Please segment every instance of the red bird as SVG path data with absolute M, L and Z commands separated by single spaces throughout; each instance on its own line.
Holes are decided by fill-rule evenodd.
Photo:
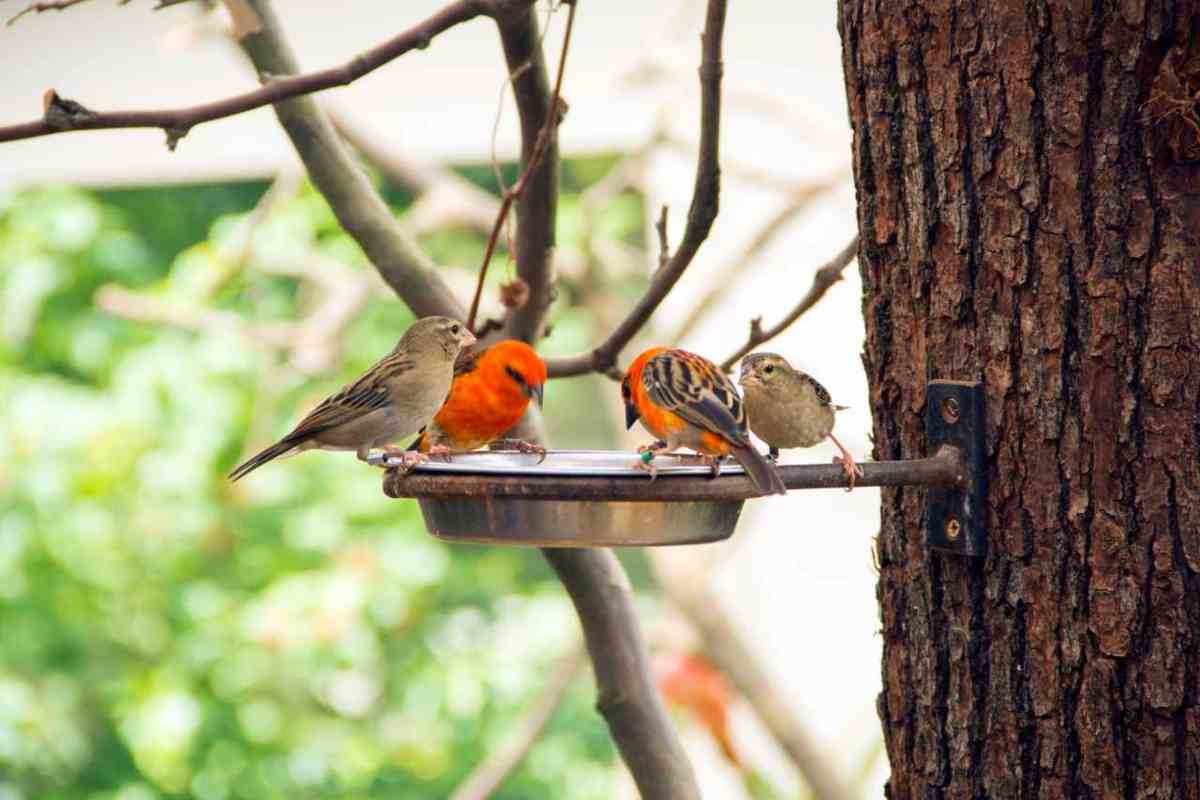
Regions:
M 739 769 L 742 765 L 739 756 L 733 745 L 729 722 L 729 710 L 733 697 L 733 692 L 723 674 L 701 655 L 695 654 L 672 655 L 656 658 L 655 668 L 658 673 L 658 687 L 668 701 L 690 711 L 708 730 L 729 762 Z
M 746 417 L 740 396 L 732 383 L 715 364 L 700 356 L 684 350 L 655 347 L 644 352 L 633 361 L 622 381 L 622 393 L 625 404 L 627 429 L 640 419 L 644 427 L 659 440 L 642 450 L 652 452 L 687 447 L 701 454 L 712 464 L 714 476 L 719 474 L 721 458 L 729 454 L 738 460 L 760 493 L 786 493 L 786 488 L 778 474 L 750 442 Z
M 410 447 L 424 453 L 443 454 L 477 449 L 495 441 L 520 421 L 532 397 L 541 407 L 547 372 L 544 362 L 528 344 L 515 340 L 504 340 L 482 349 L 464 352 L 455 364 L 453 382 L 448 396 L 433 420 Z M 544 448 L 517 441 L 518 450 L 544 453 Z

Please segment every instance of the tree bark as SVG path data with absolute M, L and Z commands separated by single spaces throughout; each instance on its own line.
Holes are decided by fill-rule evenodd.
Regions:
M 839 0 L 839 22 L 854 146 L 868 374 L 877 459 L 925 456 L 923 422 L 925 381 L 938 378 L 982 380 L 987 394 L 990 546 L 986 559 L 968 560 L 925 550 L 922 490 L 884 489 L 879 547 L 884 687 L 877 704 L 892 768 L 888 797 L 1200 798 L 1200 358 L 1200 124 L 1191 95 L 1200 89 L 1200 15 L 1195 4 L 1162 2 L 995 0 L 893 4 L 876 0 Z

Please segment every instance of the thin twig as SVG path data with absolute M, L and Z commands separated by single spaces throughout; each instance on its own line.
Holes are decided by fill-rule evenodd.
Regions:
M 693 306 L 693 310 L 667 341 L 678 343 L 690 332 L 696 328 L 705 317 L 720 305 L 720 300 L 727 292 L 730 285 L 754 264 L 757 258 L 788 225 L 793 219 L 806 209 L 819 197 L 839 184 L 835 179 L 804 185 L 794 192 L 789 202 L 779 209 L 731 260 L 729 266 L 717 272 L 718 278 L 708 292 Z
M 166 131 L 170 147 L 196 125 L 242 113 L 256 108 L 350 83 L 414 49 L 425 49 L 434 37 L 452 27 L 489 12 L 489 5 L 483 0 L 460 0 L 449 5 L 419 24 L 373 48 L 358 54 L 341 65 L 314 72 L 280 77 L 266 70 L 259 70 L 265 81 L 260 88 L 221 100 L 175 109 L 100 112 L 85 109 L 86 113 L 72 115 L 44 116 L 38 120 L 0 127 L 0 142 L 32 138 L 70 131 L 121 128 L 159 128 Z
M 560 109 L 561 90 L 577 5 L 573 0 L 568 5 L 568 14 L 555 84 L 546 116 L 525 167 L 516 184 L 505 192 L 488 242 L 480 269 L 476 287 L 466 321 L 467 327 L 473 330 L 486 275 L 499 235 L 507 218 L 508 213 L 514 202 L 521 197 L 534 171 L 538 169 L 543 158 L 549 149 L 558 124 Z
M 702 35 L 702 54 L 700 71 L 701 93 L 701 132 L 695 186 L 682 241 L 666 265 L 654 274 L 646 291 L 634 307 L 605 340 L 590 352 L 546 361 L 550 377 L 566 377 L 595 372 L 610 373 L 619 354 L 645 324 L 691 263 L 710 231 L 718 211 L 720 182 L 719 152 L 722 64 L 722 42 L 726 11 L 726 0 L 708 0 L 705 29 Z
M 659 247 L 658 270 L 666 269 L 670 259 L 670 252 L 667 228 L 669 210 L 669 206 L 665 204 L 661 207 L 659 219 L 654 226 L 658 236 Z
M 544 686 L 541 694 L 525 718 L 506 734 L 503 745 L 475 768 L 451 795 L 451 800 L 485 800 L 501 787 L 508 776 L 519 766 L 535 743 L 586 662 L 584 648 L 578 644 L 564 659 Z
M 7 21 L 7 26 L 11 26 L 22 17 L 31 13 L 40 13 L 48 11 L 61 11 L 85 1 L 86 0 L 48 0 L 44 2 L 36 2 L 32 3 Z
M 732 370 L 739 360 L 759 345 L 772 339 L 784 331 L 817 303 L 833 284 L 841 280 L 844 269 L 855 259 L 858 250 L 859 238 L 856 233 L 851 241 L 831 260 L 816 271 L 812 286 L 796 306 L 777 324 L 769 329 L 762 329 L 760 317 L 751 321 L 750 332 L 747 342 L 737 351 L 722 362 L 721 367 L 726 372 Z

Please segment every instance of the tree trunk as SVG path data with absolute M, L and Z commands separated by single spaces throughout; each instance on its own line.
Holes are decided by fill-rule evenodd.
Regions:
M 989 554 L 975 561 L 925 550 L 921 490 L 884 490 L 879 547 L 884 687 L 877 703 L 892 768 L 888 797 L 1200 798 L 1200 358 L 1200 109 L 1190 97 L 1200 89 L 1200 11 L 1184 2 L 987 0 L 895 4 L 883 0 L 840 0 L 840 23 L 854 150 L 867 333 L 864 360 L 870 386 L 876 459 L 924 456 L 925 381 L 938 378 L 983 380 L 987 398 Z

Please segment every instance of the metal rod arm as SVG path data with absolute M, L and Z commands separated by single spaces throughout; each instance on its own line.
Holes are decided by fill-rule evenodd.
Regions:
M 741 474 L 724 475 L 715 479 L 703 476 L 663 476 L 651 481 L 648 477 L 604 476 L 589 477 L 472 475 L 417 472 L 404 476 L 391 468 L 384 478 L 384 492 L 391 497 L 430 497 L 453 498 L 514 497 L 543 500 L 642 501 L 715 501 L 740 500 L 761 496 L 748 478 Z M 899 461 L 868 462 L 861 465 L 865 474 L 856 480 L 855 486 L 894 486 L 961 487 L 967 482 L 966 466 L 957 447 L 945 446 L 930 458 Z M 788 489 L 840 488 L 848 485 L 842 466 L 834 464 L 810 465 L 782 465 L 777 468 Z

